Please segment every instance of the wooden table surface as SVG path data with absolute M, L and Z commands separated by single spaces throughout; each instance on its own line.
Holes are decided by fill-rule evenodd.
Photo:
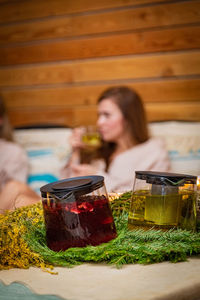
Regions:
M 65 299 L 70 300 L 161 300 L 200 300 L 200 256 L 191 258 L 186 262 L 174 263 L 165 262 L 157 264 L 145 265 L 131 265 L 125 266 L 121 269 L 105 265 L 85 264 L 72 268 L 66 268 L 58 267 L 53 270 L 58 272 L 58 275 L 52 275 L 43 271 L 39 268 L 21 269 L 0 270 L 0 279 L 6 284 L 13 282 L 22 282 L 36 293 L 43 294 L 51 294 L 60 296 Z

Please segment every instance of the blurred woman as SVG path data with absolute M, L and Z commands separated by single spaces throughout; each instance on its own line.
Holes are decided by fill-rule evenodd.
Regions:
M 109 192 L 115 191 L 122 192 L 127 191 L 132 189 L 134 175 L 136 170 L 151 171 L 169 171 L 170 165 L 168 156 L 163 140 L 156 138 L 149 137 L 147 122 L 144 108 L 140 97 L 135 91 L 127 87 L 112 87 L 103 92 L 98 99 L 98 114 L 97 127 L 102 139 L 102 145 L 99 151 L 99 157 L 89 164 L 80 163 L 80 158 L 81 148 L 85 147 L 81 140 L 81 136 L 83 132 L 82 128 L 74 129 L 71 140 L 71 143 L 73 151 L 72 156 L 68 164 L 62 172 L 62 177 L 94 175 L 101 175 L 105 177 L 105 183 Z
M 13 137 L 13 132 L 7 114 L 5 105 L 2 98 L 0 98 L 0 213 L 7 209 L 13 209 L 17 207 L 34 203 L 40 199 L 26 184 L 28 173 L 28 159 L 25 152 L 19 145 L 14 142 Z

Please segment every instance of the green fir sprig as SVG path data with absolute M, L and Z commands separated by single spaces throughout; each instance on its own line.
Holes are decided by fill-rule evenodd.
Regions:
M 128 214 L 131 198 L 131 192 L 128 192 L 111 202 L 111 207 L 117 231 L 117 237 L 111 241 L 97 246 L 89 246 L 82 248 L 71 248 L 65 251 L 55 252 L 48 248 L 46 244 L 45 227 L 41 201 L 40 203 L 18 209 L 13 212 L 7 212 L 3 215 L 0 215 L 0 269 L 6 269 L 14 267 L 27 268 L 31 266 L 35 266 L 48 269 L 54 266 L 63 266 L 72 267 L 86 262 L 103 263 L 114 265 L 119 268 L 123 265 L 136 263 L 145 264 L 155 263 L 165 261 L 177 262 L 187 260 L 188 257 L 200 254 L 200 232 L 194 232 L 178 229 L 173 229 L 166 231 L 151 229 L 147 231 L 140 229 L 130 231 L 127 226 Z
M 89 246 L 82 248 L 71 248 L 65 251 L 55 252 L 48 248 L 45 241 L 45 227 L 43 222 L 33 229 L 28 231 L 26 239 L 32 250 L 40 254 L 45 261 L 53 265 L 60 266 L 65 266 L 72 267 L 84 263 L 84 262 L 103 263 L 114 265 L 119 268 L 123 265 L 136 263 L 145 264 L 155 263 L 165 261 L 177 262 L 187 260 L 188 256 L 200 254 L 200 233 L 195 233 L 179 229 L 172 229 L 168 231 L 157 230 L 151 229 L 147 231 L 140 229 L 130 231 L 127 227 L 127 212 L 122 212 L 120 216 L 114 218 L 118 234 L 117 238 L 107 243 L 102 244 L 98 246 Z

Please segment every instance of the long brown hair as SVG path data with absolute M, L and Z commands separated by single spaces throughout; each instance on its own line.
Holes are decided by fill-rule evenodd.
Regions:
M 121 111 L 123 116 L 127 123 L 130 135 L 137 144 L 143 143 L 149 139 L 149 136 L 146 115 L 145 110 L 141 99 L 139 95 L 132 89 L 128 87 L 124 86 L 117 87 L 112 87 L 107 89 L 102 93 L 98 99 L 98 104 L 105 99 L 111 99 L 118 106 Z M 115 149 L 116 145 L 113 143 L 107 143 L 103 142 L 103 145 L 101 150 L 101 157 L 102 155 L 108 168 L 109 164 L 110 158 Z
M 13 141 L 12 127 L 11 127 L 7 113 L 5 105 L 0 95 L 0 118 L 2 121 L 0 125 L 0 138 L 10 141 Z

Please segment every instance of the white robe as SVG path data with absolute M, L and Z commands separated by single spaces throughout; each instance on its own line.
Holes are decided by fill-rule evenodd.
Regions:
M 13 142 L 9 142 L 4 140 L 5 139 L 0 139 L 0 189 L 3 187 L 6 182 L 10 179 L 14 179 L 22 182 L 26 182 L 28 174 L 28 159 L 25 151 L 18 145 Z
M 135 171 L 155 171 L 166 172 L 170 171 L 170 163 L 167 151 L 163 140 L 158 138 L 151 138 L 143 144 L 139 144 L 116 156 L 112 161 L 107 172 L 105 172 L 105 164 L 102 160 L 99 164 L 99 170 L 97 175 L 102 175 L 105 179 L 105 184 L 108 192 L 122 192 L 129 191 L 133 189 L 134 180 L 135 176 Z

